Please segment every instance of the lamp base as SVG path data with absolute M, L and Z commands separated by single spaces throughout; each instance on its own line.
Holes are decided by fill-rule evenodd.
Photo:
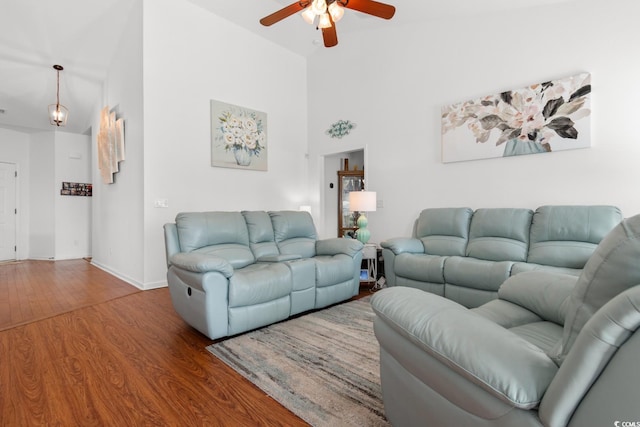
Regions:
M 370 231 L 367 229 L 368 221 L 364 214 L 360 214 L 357 221 L 358 230 L 356 232 L 356 238 L 364 244 L 368 242 L 370 238 Z

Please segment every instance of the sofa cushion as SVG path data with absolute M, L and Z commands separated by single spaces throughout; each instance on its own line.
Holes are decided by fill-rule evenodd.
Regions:
M 610 232 L 601 242 L 586 264 L 582 273 L 577 282 L 574 290 L 570 297 L 564 328 L 563 339 L 550 354 L 557 363 L 561 364 L 567 355 L 580 332 L 587 321 L 605 304 L 614 297 L 627 289 L 640 284 L 640 218 L 640 214 L 623 221 Z
M 473 214 L 473 210 L 469 208 L 434 208 L 430 209 L 426 209 L 421 212 L 417 221 L 415 233 L 416 237 L 422 241 L 425 253 L 435 255 L 464 255 L 467 243 L 469 232 L 469 225 Z
M 564 329 L 556 323 L 547 321 L 543 321 L 541 322 L 534 322 L 525 324 L 515 327 L 509 329 L 509 331 L 519 336 L 537 347 L 542 351 L 547 352 L 552 349 L 561 338 Z
M 495 299 L 470 310 L 507 329 L 530 323 L 543 321 L 538 315 L 523 307 L 505 300 Z
M 502 283 L 509 277 L 511 268 L 513 263 L 509 261 L 496 262 L 468 257 L 463 257 L 453 256 L 445 258 L 444 269 L 444 276 L 446 284 L 452 284 L 482 290 L 497 291 Z
M 275 241 L 281 254 L 297 254 L 305 258 L 316 256 L 316 251 L 315 247 L 317 238 L 316 230 L 311 216 L 308 212 L 302 211 L 278 211 L 269 213 L 273 225 Z
M 588 320 L 547 391 L 540 405 L 539 412 L 543 424 L 547 426 L 567 426 L 571 420 L 571 426 L 601 426 L 621 424 L 631 426 L 639 423 L 613 423 L 612 413 L 617 419 L 638 420 L 638 371 L 637 362 L 640 351 L 640 333 L 640 286 L 634 286 L 617 295 L 605 304 Z M 609 413 L 594 417 L 594 413 L 602 412 L 605 408 Z
M 220 244 L 237 244 L 248 246 L 249 244 L 248 232 L 245 220 L 240 212 L 190 212 L 188 213 L 179 213 L 176 217 L 176 223 L 178 236 L 182 252 L 189 252 L 202 247 Z
M 576 268 L 558 267 L 546 265 L 524 262 L 518 262 L 513 265 L 511 272 L 511 275 L 515 275 L 523 272 L 538 271 L 545 271 L 555 273 L 572 275 L 577 278 L 582 272 L 582 268 Z
M 347 255 L 341 254 L 331 256 L 317 256 L 314 258 L 316 265 L 316 287 L 322 287 L 331 286 L 352 280 L 355 274 L 353 260 L 353 258 Z
M 568 307 L 568 299 L 574 288 L 578 278 L 572 275 L 552 273 L 543 271 L 533 271 L 518 274 L 510 277 L 500 286 L 498 293 L 499 298 L 521 306 L 529 310 L 545 320 L 550 321 L 563 326 Z
M 279 251 L 276 245 L 272 223 L 269 214 L 264 211 L 243 211 L 242 214 L 244 216 L 247 226 L 250 245 L 256 259 L 262 260 L 279 255 Z
M 617 207 L 609 206 L 542 206 L 537 209 L 533 216 L 531 228 L 531 233 L 529 253 L 527 261 L 530 263 L 569 268 L 582 269 L 601 240 L 623 219 L 620 211 Z
M 437 255 L 403 253 L 396 256 L 395 263 L 395 273 L 397 276 L 424 282 L 444 284 L 444 265 L 445 257 Z
M 240 212 L 192 212 L 190 213 L 179 213 L 176 217 L 176 227 L 182 252 L 194 252 L 215 255 L 227 259 L 234 268 L 241 268 L 256 261 L 249 247 L 248 232 L 244 218 Z
M 263 263 L 250 265 L 240 270 L 235 271 L 234 275 L 229 278 L 229 307 L 236 307 L 251 306 L 275 300 L 288 295 L 292 292 L 292 285 L 291 272 L 288 266 L 283 263 L 274 263 L 264 264 Z
M 466 251 L 467 256 L 490 261 L 525 261 L 527 257 L 531 219 L 533 212 L 528 209 L 502 208 L 494 208 L 492 209 L 479 209 L 475 211 L 471 220 L 469 235 L 469 240 Z

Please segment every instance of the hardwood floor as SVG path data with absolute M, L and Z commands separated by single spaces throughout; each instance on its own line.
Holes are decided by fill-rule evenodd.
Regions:
M 58 262 L 27 262 L 0 265 L 0 327 L 5 328 L 0 334 L 0 426 L 218 426 L 305 426 L 304 422 L 213 356 L 205 349 L 212 341 L 186 325 L 173 309 L 167 288 L 140 291 L 81 260 Z
M 134 293 L 140 290 L 91 265 L 86 260 L 72 260 L 70 261 L 20 261 L 0 264 L 0 331 L 9 328 L 47 318 L 55 315 Z

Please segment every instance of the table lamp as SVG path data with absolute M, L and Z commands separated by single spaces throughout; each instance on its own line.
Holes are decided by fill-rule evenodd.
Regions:
M 357 220 L 358 229 L 356 232 L 356 238 L 364 244 L 366 244 L 370 237 L 370 232 L 367 228 L 368 222 L 364 212 L 371 212 L 376 211 L 376 192 L 372 191 L 356 191 L 349 193 L 349 210 L 353 212 L 360 213 Z

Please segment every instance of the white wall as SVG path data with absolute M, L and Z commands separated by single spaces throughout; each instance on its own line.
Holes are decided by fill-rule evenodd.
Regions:
M 104 104 L 118 107 L 119 112 L 125 119 L 126 157 L 113 185 L 101 185 L 94 154 L 93 263 L 142 288 L 148 289 L 166 284 L 166 268 L 162 225 L 173 221 L 178 212 L 203 210 L 294 209 L 309 203 L 307 180 L 307 133 L 306 60 L 260 38 L 186 1 L 144 0 L 135 5 L 120 51 L 111 68 L 105 88 Z M 210 167 L 211 118 L 210 107 L 211 98 L 265 112 L 268 116 L 268 172 Z M 169 208 L 153 208 L 156 199 L 168 199 Z
M 55 132 L 39 132 L 31 135 L 30 148 L 30 189 L 29 193 L 30 207 L 29 238 L 29 259 L 55 259 L 55 194 L 56 190 L 54 178 L 55 174 Z
M 62 182 L 92 183 L 91 168 L 91 140 L 90 136 L 61 132 L 55 132 L 55 166 L 54 191 L 55 207 L 55 259 L 78 259 L 91 255 L 91 208 L 92 198 L 84 196 L 64 196 L 60 194 Z
M 404 28 L 389 30 L 381 23 L 379 31 L 345 35 L 336 49 L 324 49 L 308 61 L 308 81 L 317 81 L 339 66 L 342 79 L 332 84 L 333 90 L 328 93 L 322 85 L 309 85 L 309 116 L 310 164 L 314 169 L 324 154 L 366 145 L 367 186 L 383 200 L 384 208 L 368 215 L 373 242 L 410 233 L 413 222 L 422 208 L 445 206 L 496 207 L 536 207 L 545 204 L 611 204 L 620 206 L 627 217 L 640 212 L 640 200 L 638 196 L 640 144 L 636 123 L 640 110 L 634 96 L 640 92 L 640 57 L 634 54 L 640 41 L 640 27 L 635 23 L 640 13 L 640 4 L 635 0 L 620 0 L 614 3 L 591 0 L 583 0 L 514 11 L 425 22 Z M 566 77 L 584 71 L 592 72 L 592 148 L 547 154 L 443 164 L 440 160 L 440 108 L 444 105 L 552 79 Z M 323 133 L 337 118 L 354 121 L 358 128 L 337 143 Z
M 0 128 L 0 162 L 14 163 L 18 172 L 16 198 L 16 206 L 18 210 L 16 225 L 16 239 L 17 251 L 16 255 L 17 259 L 24 259 L 28 258 L 29 250 L 29 204 L 30 200 L 29 196 L 30 178 L 29 151 L 30 139 L 28 134 L 3 128 Z
M 307 177 L 307 131 L 306 62 L 303 58 L 273 44 L 190 3 L 165 0 L 145 0 L 144 33 L 145 190 L 144 196 L 145 250 L 145 280 L 147 287 L 166 283 L 166 269 L 162 225 L 173 220 L 180 211 L 297 209 L 301 205 L 308 204 Z M 267 113 L 268 141 L 268 172 L 211 167 L 211 130 L 210 103 L 212 99 L 218 100 Z M 169 199 L 169 208 L 153 208 L 155 199 Z
M 119 44 L 116 55 L 110 67 L 104 87 L 103 99 L 96 104 L 94 114 L 95 120 L 92 130 L 92 154 L 93 193 L 92 228 L 92 263 L 138 287 L 144 287 L 144 275 L 143 271 L 144 255 L 143 243 L 144 235 L 143 199 L 144 155 L 142 69 L 142 0 L 134 0 L 129 7 L 129 20 L 121 39 L 113 41 Z M 97 136 L 100 125 L 99 121 L 101 108 L 108 106 L 124 119 L 125 139 L 125 160 L 119 163 L 119 172 L 114 174 L 114 184 L 103 184 L 97 161 Z
M 0 161 L 16 163 L 18 173 L 17 210 L 17 233 L 18 259 L 63 259 L 80 258 L 90 255 L 90 227 L 91 197 L 65 197 L 59 195 L 62 181 L 83 182 L 91 182 L 90 169 L 90 141 L 88 136 L 53 131 L 29 133 L 0 128 Z M 82 159 L 69 159 L 70 154 L 80 154 Z

